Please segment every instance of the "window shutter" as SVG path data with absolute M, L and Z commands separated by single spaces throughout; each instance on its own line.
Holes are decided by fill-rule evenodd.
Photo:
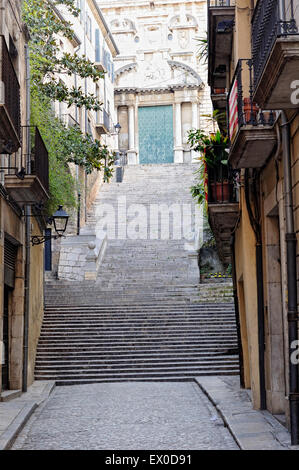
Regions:
M 8 286 L 12 288 L 14 288 L 15 278 L 15 266 L 17 254 L 17 251 L 18 247 L 5 238 L 4 247 L 4 283 Z

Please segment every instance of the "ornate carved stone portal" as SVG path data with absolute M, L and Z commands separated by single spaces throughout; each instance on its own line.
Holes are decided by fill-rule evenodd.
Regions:
M 149 163 L 178 162 L 187 162 L 196 157 L 187 142 L 188 129 L 211 126 L 202 115 L 211 114 L 212 110 L 209 95 L 206 66 L 200 63 L 197 58 L 197 38 L 206 36 L 206 2 L 202 0 L 191 2 L 181 2 L 179 8 L 176 1 L 161 5 L 152 4 L 149 8 L 148 1 L 134 2 L 121 2 L 117 0 L 101 1 L 101 8 L 110 26 L 121 54 L 115 59 L 115 102 L 122 125 L 119 141 L 122 151 L 127 151 L 128 163 L 147 163 L 146 149 L 149 145 L 152 153 L 148 158 Z

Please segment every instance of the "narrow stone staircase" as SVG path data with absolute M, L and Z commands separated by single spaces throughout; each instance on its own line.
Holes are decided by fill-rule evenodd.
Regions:
M 186 249 L 186 245 L 190 245 L 188 238 L 196 233 L 198 210 L 190 193 L 190 187 L 193 182 L 196 164 L 166 164 L 164 165 L 136 165 L 126 167 L 123 183 L 118 183 L 114 180 L 109 184 L 103 185 L 88 217 L 87 226 L 97 232 L 101 231 L 101 223 L 106 213 L 108 239 L 107 250 L 99 269 L 98 276 L 94 284 L 89 281 L 65 281 L 52 279 L 46 284 L 45 301 L 48 306 L 59 302 L 66 305 L 70 302 L 77 305 L 95 304 L 152 303 L 177 300 L 188 301 L 198 294 L 199 271 L 196 252 Z M 177 221 L 169 211 L 169 225 L 167 210 L 159 216 L 159 225 L 150 212 L 158 205 L 163 205 L 166 209 L 176 204 L 181 216 Z M 133 235 L 132 224 L 136 216 L 135 210 L 140 212 L 140 235 Z M 162 228 L 169 226 L 169 237 L 161 238 Z M 172 236 L 180 229 L 181 236 L 176 238 Z M 72 268 L 72 261 L 70 261 L 70 271 Z
M 37 351 L 35 377 L 41 380 L 55 380 L 58 385 L 66 385 L 107 381 L 190 380 L 199 375 L 238 374 L 237 338 L 232 300 L 226 296 L 224 304 L 218 302 L 224 298 L 222 292 L 217 296 L 217 287 L 201 295 L 199 288 L 199 272 L 196 252 L 192 246 L 192 234 L 197 232 L 196 209 L 190 193 L 195 165 L 168 165 L 139 165 L 126 168 L 124 181 L 119 184 L 114 181 L 101 189 L 88 218 L 88 226 L 99 230 L 100 217 L 106 211 L 108 224 L 115 221 L 114 229 L 117 235 L 129 226 L 141 205 L 144 212 L 142 220 L 147 217 L 149 221 L 143 238 L 121 237 L 108 235 L 107 249 L 96 280 L 78 282 L 52 279 L 46 283 L 46 309 Z M 153 204 L 188 206 L 193 214 L 191 220 L 182 216 L 182 237 L 161 237 L 161 224 L 150 221 L 150 214 Z M 161 220 L 167 222 L 168 215 L 163 214 Z
M 230 375 L 238 373 L 237 343 L 233 307 L 228 304 L 212 305 L 206 304 L 191 305 L 161 304 L 154 305 L 134 306 L 92 307 L 48 307 L 46 310 L 36 358 L 36 379 L 45 380 L 55 380 L 58 385 L 66 385 L 96 382 L 158 380 L 192 380 L 193 377 L 203 375 Z

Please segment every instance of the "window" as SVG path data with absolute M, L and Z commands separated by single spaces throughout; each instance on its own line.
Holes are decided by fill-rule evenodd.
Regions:
M 100 33 L 99 29 L 96 29 L 95 32 L 95 60 L 96 62 L 100 62 L 100 43 Z
M 96 85 L 96 97 L 99 102 L 101 101 L 100 98 L 100 90 L 98 85 Z M 97 111 L 96 112 L 96 122 L 100 122 L 100 110 L 99 110 Z
M 86 34 L 87 36 L 90 40 L 91 42 L 92 36 L 92 26 L 91 19 L 87 13 L 86 18 Z
M 114 63 L 112 63 L 112 79 L 111 77 L 112 83 L 114 83 L 115 76 L 114 75 Z
M 81 24 L 83 22 L 84 8 L 84 0 L 80 0 L 80 20 Z
M 92 138 L 93 141 L 94 139 L 92 131 L 90 119 L 88 119 L 87 128 L 87 133 L 90 134 L 90 135 Z

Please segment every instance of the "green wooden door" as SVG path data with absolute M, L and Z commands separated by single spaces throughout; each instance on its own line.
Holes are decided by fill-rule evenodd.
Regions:
M 140 164 L 152 164 L 173 163 L 173 110 L 172 106 L 150 106 L 148 107 L 139 107 L 138 114 L 139 136 L 139 160 Z

